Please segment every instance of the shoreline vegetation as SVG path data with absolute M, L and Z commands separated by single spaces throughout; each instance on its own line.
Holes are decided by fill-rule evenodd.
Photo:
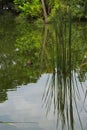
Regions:
M 21 16 L 21 17 L 26 19 L 30 21 L 38 21 L 38 19 L 41 19 L 46 24 L 52 23 L 53 21 L 57 21 L 61 16 L 62 20 L 67 20 L 68 14 L 69 14 L 69 10 L 71 10 L 72 14 L 72 20 L 73 22 L 78 21 L 76 22 L 80 21 L 85 22 L 87 21 L 87 4 L 86 0 L 79 0 L 75 1 L 73 0 L 69 2 L 67 2 L 67 0 L 66 1 L 54 0 L 54 2 L 53 2 L 49 0 L 48 0 L 45 2 L 44 0 L 38 1 L 40 0 L 32 0 L 32 3 L 30 0 L 26 0 L 25 2 L 25 0 L 21 1 L 17 0 L 0 0 L 0 14 L 2 14 L 7 11 L 13 13 L 13 15 L 17 16 Z

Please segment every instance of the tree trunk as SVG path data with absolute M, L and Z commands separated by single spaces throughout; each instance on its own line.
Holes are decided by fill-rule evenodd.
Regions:
M 46 23 L 48 22 L 46 9 L 44 0 L 41 0 L 42 4 L 43 11 L 45 20 L 45 24 Z

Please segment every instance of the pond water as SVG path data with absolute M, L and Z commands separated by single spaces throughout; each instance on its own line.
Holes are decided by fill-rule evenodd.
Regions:
M 4 13 L 6 14 L 0 15 L 0 130 L 60 130 L 87 130 L 87 23 L 72 23 L 72 32 L 70 36 L 69 33 L 68 23 L 62 23 L 60 22 L 56 24 L 50 25 L 45 26 L 38 23 L 33 24 L 21 20 L 21 17 L 16 17 L 9 13 Z M 69 37 L 71 37 L 71 41 L 70 43 Z

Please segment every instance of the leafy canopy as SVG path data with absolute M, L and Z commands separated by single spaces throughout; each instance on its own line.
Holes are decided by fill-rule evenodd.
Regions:
M 18 9 L 23 13 L 25 14 L 23 15 L 29 16 L 36 17 L 40 15 L 41 13 L 41 5 L 39 1 L 37 0 L 31 0 L 33 1 L 29 0 L 14 0 L 14 2 Z

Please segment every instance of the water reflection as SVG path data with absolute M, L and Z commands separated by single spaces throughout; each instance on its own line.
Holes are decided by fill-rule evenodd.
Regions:
M 39 41 L 39 37 L 36 35 L 40 33 L 40 29 L 37 29 L 36 26 L 32 26 L 31 28 L 30 24 L 26 24 L 21 22 L 21 24 L 16 21 L 15 16 L 8 12 L 4 14 L 2 15 L 4 16 L 0 15 L 0 53 L 0 93 L 1 91 L 0 98 L 1 102 L 5 102 L 3 101 L 7 100 L 7 91 L 10 90 L 16 90 L 16 86 L 19 85 L 28 84 L 26 83 L 36 82 L 40 75 L 38 70 L 39 68 L 39 57 L 40 47 L 38 47 Z M 30 59 L 33 63 L 32 67 L 31 65 L 30 67 L 27 63 Z M 34 61 L 37 59 L 38 62 Z M 26 44 L 26 45 L 24 44 L 25 42 Z M 33 43 L 33 47 L 32 45 Z
M 2 36 L 0 40 L 0 112 L 1 110 L 0 118 L 2 122 L 3 128 L 0 124 L 1 129 L 7 128 L 9 130 L 16 130 L 21 129 L 26 130 L 30 129 L 51 130 L 56 129 L 54 123 L 55 125 L 55 120 L 52 114 L 52 110 L 56 118 L 57 128 L 66 130 L 67 129 L 76 130 L 82 128 L 85 130 L 87 127 L 84 120 L 87 120 L 86 110 L 87 102 L 86 97 L 87 99 L 87 39 L 86 34 L 87 30 L 87 26 L 83 22 L 82 25 L 74 23 L 72 29 L 72 35 L 68 35 L 71 33 L 68 27 L 67 28 L 68 24 L 61 21 L 54 25 L 46 25 L 45 28 L 34 25 L 29 24 L 24 22 L 18 23 L 13 16 L 9 15 L 13 20 L 9 22 L 5 22 L 8 20 L 7 14 L 3 19 L 1 16 L 0 31 L 0 36 Z M 43 104 L 46 108 L 45 107 L 46 114 L 48 119 L 46 119 L 41 107 L 41 100 L 43 94 Z M 19 122 L 18 126 L 10 127 L 6 127 L 6 123 L 10 123 L 13 122 Z M 27 121 L 34 122 L 38 122 L 35 125 L 25 124 L 22 122 L 29 122 Z M 43 92 L 44 86 L 46 86 L 44 93 Z M 29 65 L 31 61 L 32 65 Z M 72 40 L 72 46 L 71 43 L 71 38 Z M 3 20 L 5 21 L 3 25 Z M 50 114 L 50 119 L 48 118 Z
M 83 57 L 81 62 L 79 62 L 80 58 L 78 55 L 78 58 L 76 54 L 79 53 L 81 54 L 83 50 L 82 50 L 79 51 L 78 47 L 76 51 L 74 47 L 73 49 L 73 42 L 75 42 L 72 38 L 72 45 L 71 42 L 71 35 L 69 31 L 72 31 L 70 29 L 68 31 L 65 24 L 61 23 L 59 23 L 57 27 L 56 25 L 55 32 L 55 43 L 53 43 L 51 44 L 53 47 L 51 51 L 52 55 L 51 60 L 53 64 L 52 69 L 53 70 L 52 74 L 49 75 L 47 81 L 46 86 L 43 97 L 43 106 L 45 106 L 46 111 L 46 115 L 49 115 L 50 111 L 52 111 L 52 107 L 54 110 L 54 115 L 56 116 L 57 120 L 57 128 L 64 130 L 68 129 L 69 130 L 79 129 L 85 129 L 85 125 L 83 128 L 82 120 L 84 120 L 82 116 L 83 111 L 87 112 L 86 111 L 84 107 L 84 104 L 86 100 L 87 88 L 87 82 L 85 85 L 84 81 L 85 82 L 87 78 L 87 65 L 87 59 L 85 59 L 86 52 L 85 50 L 85 54 L 83 51 L 82 57 Z M 75 54 L 76 55 L 78 64 L 79 65 L 75 66 L 76 62 L 74 58 Z M 84 73 L 84 78 L 82 78 L 82 73 Z M 77 128 L 77 125 L 79 122 L 79 126 Z M 87 41 L 84 41 L 84 46 L 86 42 Z M 81 66 L 85 66 L 83 67 L 81 69 Z M 67 36 L 68 33 L 69 39 Z M 72 33 L 72 37 L 73 39 L 73 35 Z M 83 108 L 84 110 L 80 110 Z M 65 33 L 61 33 L 64 32 L 65 30 Z M 44 48 L 43 48 L 44 50 L 46 49 Z M 77 124 L 75 124 L 76 121 Z M 79 103 L 78 101 L 79 99 Z

